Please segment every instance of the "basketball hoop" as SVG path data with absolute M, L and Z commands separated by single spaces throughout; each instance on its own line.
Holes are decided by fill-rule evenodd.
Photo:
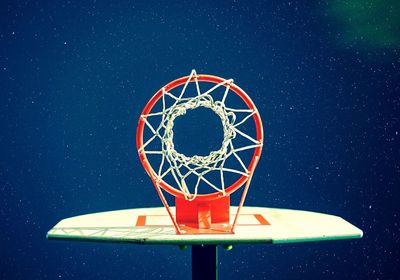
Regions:
M 177 233 L 233 233 L 240 210 L 243 204 L 255 169 L 261 154 L 263 139 L 263 131 L 261 119 L 258 110 L 248 95 L 230 79 L 228 80 L 216 76 L 206 75 L 199 75 L 193 70 L 190 75 L 174 80 L 160 89 L 147 103 L 142 113 L 138 123 L 136 139 L 138 152 L 141 162 L 152 181 L 162 202 L 173 222 Z M 220 149 L 213 151 L 204 156 L 187 156 L 175 150 L 173 139 L 174 133 L 173 128 L 175 119 L 185 114 L 189 110 L 194 110 L 203 107 L 211 110 L 218 115 L 221 120 L 224 136 Z M 245 186 L 234 221 L 230 225 L 230 195 L 244 185 Z M 233 93 L 242 100 L 244 108 L 230 108 L 225 103 Z M 253 119 L 255 130 L 254 137 L 245 133 L 238 126 L 245 124 L 248 119 Z M 175 197 L 176 212 L 175 217 L 164 195 L 163 190 Z M 240 157 L 240 152 L 254 150 L 250 161 L 247 165 Z M 237 180 L 228 186 L 225 185 L 225 173 L 240 176 Z M 238 134 L 249 143 L 240 147 L 235 147 L 233 142 Z M 149 155 L 161 157 L 158 166 L 154 170 L 148 158 Z M 236 160 L 240 168 L 231 168 L 226 166 L 227 161 L 231 156 Z M 187 96 L 186 92 L 188 87 L 193 82 L 197 91 L 194 96 Z M 218 172 L 220 179 L 218 184 L 211 181 L 206 177 Z M 199 193 L 200 184 L 206 185 L 212 191 L 207 193 Z M 157 140 L 161 148 L 157 150 L 149 149 L 150 144 Z M 188 186 L 187 181 L 190 176 L 198 177 L 193 185 Z M 156 126 L 148 121 L 153 117 L 162 118 Z M 144 140 L 144 131 L 147 127 L 151 135 L 148 139 Z M 201 91 L 202 84 L 212 85 L 209 89 Z M 172 183 L 165 180 L 167 176 L 173 178 Z M 237 119 L 237 114 L 244 114 L 243 119 Z M 179 95 L 171 91 L 181 88 Z M 157 103 L 162 109 L 153 111 Z M 167 106 L 167 99 L 173 103 Z M 218 96 L 216 93 L 223 89 Z
M 199 75 L 193 70 L 190 75 L 173 81 L 159 90 L 146 105 L 140 117 L 137 129 L 136 141 L 140 160 L 152 181 L 164 207 L 137 208 L 88 214 L 63 219 L 47 232 L 47 239 L 158 245 L 176 245 L 181 247 L 192 246 L 192 279 L 218 279 L 218 245 L 228 249 L 237 244 L 274 244 L 360 238 L 364 235 L 361 230 L 340 217 L 316 212 L 262 207 L 242 207 L 255 169 L 261 154 L 263 138 L 262 122 L 256 107 L 248 95 L 230 80 L 208 75 Z M 223 135 L 221 146 L 207 155 L 198 155 L 188 156 L 175 149 L 174 140 L 174 121 L 190 110 L 195 110 L 202 107 L 213 111 L 221 120 Z M 230 196 L 243 187 L 238 206 L 230 206 Z M 175 198 L 175 207 L 170 207 L 166 198 Z M 190 87 L 194 87 L 192 93 L 190 97 Z M 229 100 L 236 97 L 235 102 Z

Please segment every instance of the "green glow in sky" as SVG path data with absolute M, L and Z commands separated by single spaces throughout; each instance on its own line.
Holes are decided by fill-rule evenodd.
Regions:
M 333 0 L 330 4 L 328 8 L 329 15 L 333 17 L 337 22 L 339 27 L 338 44 L 344 47 L 353 47 L 373 49 L 382 48 L 387 49 L 398 48 L 400 45 L 400 0 L 351 0 L 347 1 L 339 0 Z

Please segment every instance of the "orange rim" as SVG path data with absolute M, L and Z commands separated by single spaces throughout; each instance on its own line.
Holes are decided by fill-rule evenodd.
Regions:
M 154 106 L 160 99 L 163 93 L 163 88 L 165 91 L 169 91 L 186 83 L 190 76 L 186 76 L 177 79 L 169 83 L 159 90 L 152 97 L 145 106 L 139 119 L 136 134 L 136 144 L 138 151 L 140 160 L 144 168 L 154 183 L 157 174 L 150 164 L 145 153 L 142 148 L 144 143 L 143 139 L 143 135 L 145 123 L 143 116 L 149 114 Z M 262 143 L 263 141 L 263 130 L 261 118 L 257 109 L 250 97 L 238 86 L 232 83 L 230 86 L 230 90 L 234 92 L 244 101 L 248 108 L 256 111 L 253 118 L 256 128 L 256 140 Z M 199 82 L 208 82 L 216 84 L 226 81 L 226 79 L 211 75 L 200 74 L 191 78 L 190 82 L 194 82 L 196 77 Z M 166 182 L 162 180 L 158 183 L 160 187 L 172 195 L 176 197 L 184 198 L 183 192 L 173 187 Z M 238 180 L 225 189 L 226 196 L 234 192 L 238 189 L 247 181 L 249 177 L 242 175 Z M 201 201 L 205 201 L 214 200 L 224 195 L 220 191 L 207 194 L 199 194 L 196 196 L 196 200 Z M 251 161 L 246 170 L 254 170 L 255 166 L 257 162 L 256 158 L 260 157 L 262 149 L 262 146 L 258 146 L 254 148 L 254 152 Z

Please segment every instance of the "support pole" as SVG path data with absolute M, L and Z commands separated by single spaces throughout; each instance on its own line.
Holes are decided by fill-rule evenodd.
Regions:
M 192 245 L 192 280 L 218 280 L 218 256 L 217 245 Z

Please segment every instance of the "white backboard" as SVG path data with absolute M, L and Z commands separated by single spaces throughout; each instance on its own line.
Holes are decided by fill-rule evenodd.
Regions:
M 180 245 L 203 244 L 230 244 L 271 243 L 283 243 L 359 238 L 364 234 L 361 230 L 339 217 L 320 213 L 296 210 L 255 207 L 243 207 L 234 234 L 199 234 L 195 235 L 183 234 L 177 235 L 164 207 L 156 208 L 148 208 L 121 210 L 89 214 L 65 219 L 56 224 L 47 234 L 48 239 L 62 239 L 88 241 L 121 242 L 148 244 L 165 244 Z M 231 207 L 232 219 L 238 207 Z

